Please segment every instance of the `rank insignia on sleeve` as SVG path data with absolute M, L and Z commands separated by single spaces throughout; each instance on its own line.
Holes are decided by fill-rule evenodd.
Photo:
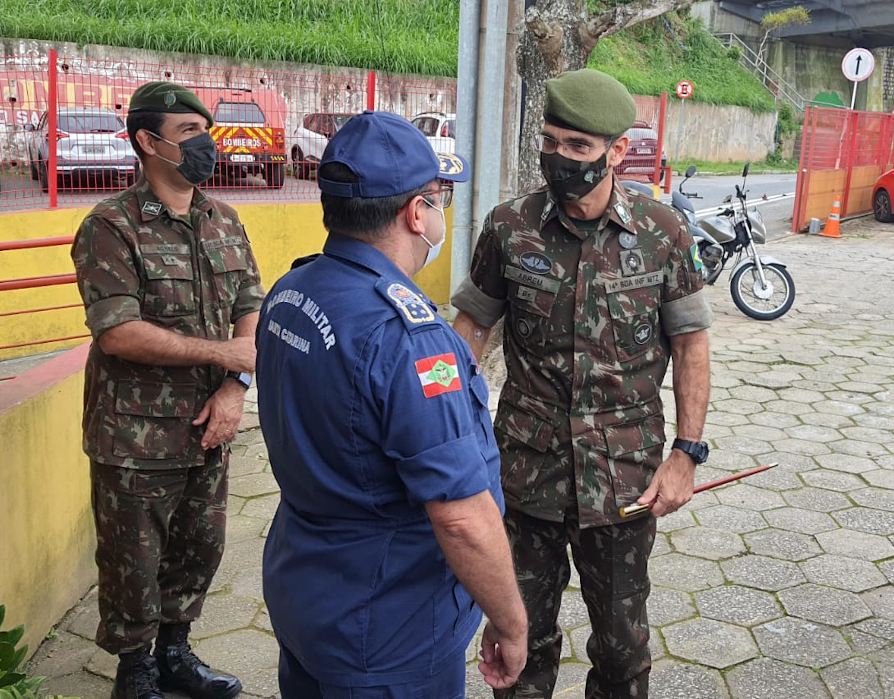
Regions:
M 442 394 L 461 390 L 462 386 L 454 353 L 447 353 L 418 360 L 414 364 L 420 380 L 425 398 L 431 398 Z
M 703 262 L 700 255 L 697 244 L 693 244 L 690 249 L 691 256 L 695 267 L 695 271 L 699 271 L 704 267 Z
M 387 297 L 403 314 L 408 321 L 413 324 L 426 323 L 435 320 L 435 315 L 430 307 L 423 298 L 402 284 L 398 283 L 391 283 L 387 289 Z

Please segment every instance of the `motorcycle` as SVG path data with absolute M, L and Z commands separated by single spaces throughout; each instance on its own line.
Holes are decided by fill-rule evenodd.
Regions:
M 713 285 L 729 260 L 736 258 L 731 271 L 730 290 L 733 301 L 740 311 L 753 319 L 768 321 L 781 317 L 792 307 L 795 295 L 795 284 L 784 263 L 770 256 L 758 254 L 755 245 L 766 243 L 766 227 L 757 208 L 747 211 L 745 181 L 749 171 L 749 163 L 745 163 L 742 175 L 743 181 L 741 188 L 737 183 L 735 196 L 739 203 L 738 210 L 730 205 L 719 214 L 697 221 L 690 199 L 703 198 L 692 192 L 684 192 L 683 186 L 696 172 L 695 166 L 690 166 L 679 186 L 679 192 L 672 193 L 672 204 L 686 219 L 696 244 L 702 264 L 701 272 L 704 283 Z M 723 199 L 725 204 L 731 204 L 732 194 Z

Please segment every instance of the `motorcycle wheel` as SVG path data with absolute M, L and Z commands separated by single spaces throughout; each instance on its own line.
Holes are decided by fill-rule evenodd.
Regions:
M 782 265 L 769 264 L 761 266 L 768 285 L 766 289 L 762 288 L 756 267 L 752 261 L 737 270 L 730 281 L 730 289 L 733 301 L 740 311 L 753 319 L 765 321 L 773 320 L 782 316 L 791 308 L 795 295 L 795 287 L 792 277 Z

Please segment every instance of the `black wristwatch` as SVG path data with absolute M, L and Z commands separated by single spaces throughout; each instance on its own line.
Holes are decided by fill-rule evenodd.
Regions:
M 233 379 L 246 389 L 250 388 L 252 381 L 252 375 L 246 372 L 242 372 L 228 371 L 225 377 Z
M 703 464 L 707 459 L 710 451 L 707 443 L 703 441 L 697 442 L 676 438 L 672 444 L 672 449 L 677 449 L 684 452 L 691 457 L 695 464 Z

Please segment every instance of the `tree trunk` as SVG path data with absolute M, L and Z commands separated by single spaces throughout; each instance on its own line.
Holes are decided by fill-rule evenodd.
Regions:
M 518 72 L 525 84 L 524 105 L 524 117 L 521 129 L 518 184 L 518 192 L 523 193 L 535 189 L 543 184 L 537 154 L 532 141 L 540 131 L 545 100 L 545 81 L 567 70 L 575 70 L 585 67 L 591 48 L 586 49 L 582 43 L 579 28 L 586 20 L 581 0 L 541 0 L 538 4 L 528 9 L 525 15 L 525 28 L 521 36 L 517 58 Z
M 695 0 L 633 0 L 621 3 L 606 11 L 591 15 L 586 9 L 586 0 L 538 0 L 537 4 L 527 10 L 517 56 L 518 71 L 525 84 L 524 117 L 521 129 L 518 187 L 520 193 L 537 188 L 543 183 L 533 139 L 540 129 L 545 98 L 545 82 L 565 71 L 585 68 L 590 55 L 600 38 L 668 12 L 688 7 Z

